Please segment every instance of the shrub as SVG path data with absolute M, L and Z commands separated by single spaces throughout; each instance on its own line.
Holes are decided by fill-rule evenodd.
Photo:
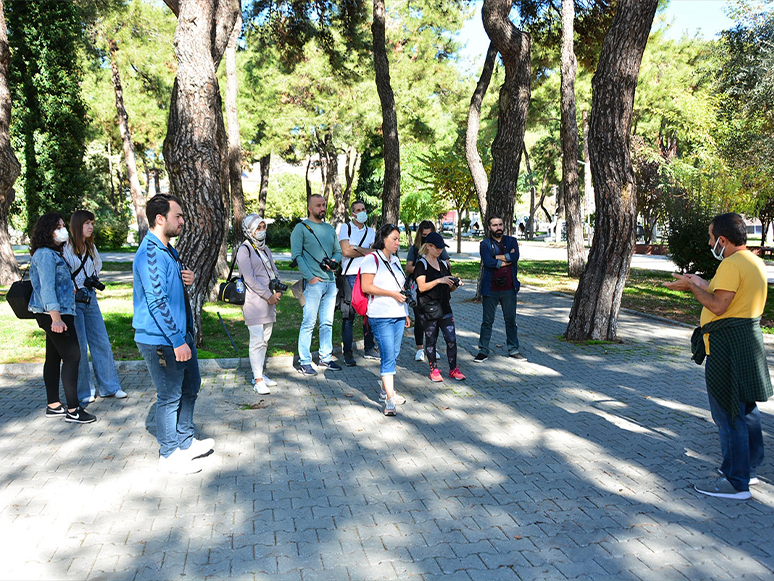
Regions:
M 290 248 L 290 237 L 295 226 L 301 222 L 301 218 L 279 218 L 267 228 L 267 243 L 269 247 L 273 249 L 280 248 Z
M 686 196 L 680 196 L 672 199 L 668 204 L 669 226 L 667 241 L 671 258 L 682 272 L 698 273 L 706 278 L 714 276 L 719 263 L 713 256 L 708 245 L 709 236 L 708 229 L 710 223 L 717 213 L 710 205 L 699 200 Z
M 95 245 L 99 249 L 118 250 L 123 246 L 127 239 L 129 229 L 127 225 L 120 222 L 100 217 L 96 222 L 94 232 Z

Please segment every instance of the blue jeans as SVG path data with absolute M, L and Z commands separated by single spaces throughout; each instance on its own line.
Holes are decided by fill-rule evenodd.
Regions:
M 482 297 L 483 317 L 480 331 L 479 348 L 481 353 L 488 356 L 490 352 L 489 348 L 496 311 L 498 304 L 502 305 L 503 315 L 505 323 L 507 346 L 509 355 L 519 351 L 519 344 L 516 320 L 516 312 L 517 294 L 515 290 L 506 291 L 490 291 L 490 295 Z
M 186 341 L 192 352 L 192 357 L 188 361 L 178 362 L 175 358 L 174 349 L 170 346 L 160 346 L 137 343 L 138 348 L 144 360 L 157 391 L 156 426 L 156 434 L 160 447 L 160 455 L 168 458 L 177 448 L 186 449 L 191 446 L 194 435 L 193 415 L 195 403 L 201 384 L 196 348 L 190 332 L 186 337 Z
M 369 318 L 369 323 L 371 327 L 380 351 L 381 360 L 380 365 L 380 376 L 395 375 L 396 364 L 400 351 L 405 325 L 405 317 L 398 318 Z
M 352 314 L 351 318 L 342 318 L 342 336 L 343 350 L 345 354 L 352 352 L 353 334 L 354 319 L 355 319 L 354 309 L 352 309 Z M 364 352 L 374 351 L 374 338 L 370 328 L 363 320 L 364 346 Z M 354 286 L 356 275 L 346 275 L 351 290 Z
M 111 346 L 102 314 L 99 307 L 95 291 L 90 289 L 91 302 L 87 305 L 76 301 L 75 325 L 80 347 L 81 357 L 79 366 L 77 390 L 79 401 L 83 404 L 88 404 L 90 398 L 96 395 L 95 386 L 91 379 L 88 351 L 91 355 L 91 361 L 101 397 L 113 395 L 120 389 L 120 385 L 116 369 Z
M 715 398 L 708 391 L 708 395 L 712 417 L 718 428 L 723 459 L 721 470 L 728 481 L 739 491 L 749 491 L 749 479 L 757 474 L 757 468 L 764 459 L 764 448 L 761 424 L 760 412 L 755 402 L 739 402 L 739 413 L 732 419 L 730 414 L 722 408 Z
M 335 310 L 337 290 L 335 282 L 328 282 L 322 281 L 312 285 L 305 281 L 303 294 L 307 300 L 303 308 L 303 318 L 300 329 L 298 343 L 300 365 L 307 365 L 312 363 L 311 348 L 312 334 L 319 315 L 319 361 L 328 363 L 332 358 L 332 326 Z

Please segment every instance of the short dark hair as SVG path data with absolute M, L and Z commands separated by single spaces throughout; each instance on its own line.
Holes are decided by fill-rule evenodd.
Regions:
M 59 221 L 63 220 L 62 215 L 57 212 L 49 212 L 42 215 L 36 222 L 33 227 L 33 231 L 30 240 L 30 255 L 33 255 L 37 249 L 44 247 L 50 248 L 56 251 L 60 251 L 63 245 L 56 243 L 53 239 L 53 233 L 58 229 Z
M 350 204 L 350 212 L 352 212 L 355 205 L 360 204 L 367 208 L 367 207 L 364 201 L 359 199 L 357 199 Z
M 745 222 L 739 214 L 733 213 L 726 213 L 715 217 L 712 221 L 710 227 L 713 234 L 716 240 L 721 236 L 726 237 L 733 246 L 744 246 L 747 242 L 747 234 Z
M 375 240 L 371 247 L 376 250 L 383 250 L 385 246 L 384 242 L 385 238 L 389 236 L 393 231 L 399 231 L 398 227 L 391 224 L 385 224 L 378 230 L 375 236 Z
M 491 221 L 495 219 L 499 219 L 503 221 L 504 222 L 503 218 L 500 216 L 496 214 L 493 215 L 491 215 L 488 219 L 486 224 L 491 225 Z
M 169 194 L 157 194 L 146 203 L 146 215 L 150 229 L 156 226 L 156 217 L 159 215 L 166 217 L 170 209 L 170 202 L 174 202 L 182 207 L 180 200 L 176 197 Z

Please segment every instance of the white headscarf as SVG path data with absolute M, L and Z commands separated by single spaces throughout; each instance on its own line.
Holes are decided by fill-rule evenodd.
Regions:
M 243 220 L 242 225 L 243 235 L 257 247 L 263 247 L 265 244 L 265 238 L 259 241 L 255 238 L 254 233 L 257 227 L 263 222 L 267 226 L 274 222 L 274 220 L 265 218 L 253 213 L 247 215 Z

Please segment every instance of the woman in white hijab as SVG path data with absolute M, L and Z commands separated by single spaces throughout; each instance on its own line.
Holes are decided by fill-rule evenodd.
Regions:
M 246 288 L 246 299 L 242 308 L 244 318 L 250 334 L 249 357 L 254 379 L 254 390 L 261 395 L 267 395 L 277 383 L 264 375 L 264 367 L 268 344 L 276 317 L 276 305 L 283 293 L 273 291 L 273 280 L 280 281 L 279 273 L 273 260 L 272 254 L 266 243 L 267 226 L 275 220 L 262 218 L 256 214 L 248 214 L 242 222 L 242 228 L 246 239 L 237 251 L 237 264 Z

